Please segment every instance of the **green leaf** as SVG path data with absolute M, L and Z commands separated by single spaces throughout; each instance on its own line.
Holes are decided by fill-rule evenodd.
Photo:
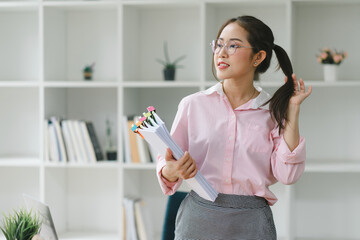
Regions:
M 165 59 L 167 63 L 171 63 L 170 58 L 168 52 L 167 41 L 164 41 L 164 51 Z
M 186 57 L 186 55 L 182 55 L 184 56 L 181 56 L 174 61 L 173 64 L 175 64 L 175 65 L 180 61 Z

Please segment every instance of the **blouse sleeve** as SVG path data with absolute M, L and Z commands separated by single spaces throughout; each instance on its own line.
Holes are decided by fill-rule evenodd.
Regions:
M 271 164 L 274 177 L 280 182 L 284 184 L 289 185 L 295 183 L 301 176 L 304 171 L 305 167 L 306 151 L 305 145 L 305 141 L 304 137 L 300 136 L 299 145 L 291 152 L 289 148 L 283 137 L 283 130 L 279 135 L 279 129 L 275 128 L 271 133 L 271 137 L 273 141 L 274 148 L 271 157 Z
M 187 107 L 184 98 L 179 104 L 178 109 L 171 130 L 170 134 L 174 140 L 183 151 L 188 151 L 188 125 L 187 118 L 188 120 L 187 111 Z M 175 193 L 182 183 L 182 179 L 179 178 L 179 180 L 175 182 L 170 182 L 163 178 L 161 174 L 163 169 L 166 165 L 166 161 L 164 157 L 159 154 L 157 160 L 157 165 L 156 169 L 157 175 L 158 180 L 163 193 L 167 195 L 171 195 Z

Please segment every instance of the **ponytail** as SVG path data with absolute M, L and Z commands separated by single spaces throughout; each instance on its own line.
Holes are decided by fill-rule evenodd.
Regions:
M 269 103 L 269 108 L 272 115 L 275 119 L 279 127 L 279 133 L 285 127 L 283 124 L 283 120 L 287 121 L 288 119 L 287 112 L 289 101 L 292 96 L 294 92 L 294 83 L 292 78 L 293 70 L 291 62 L 285 50 L 281 47 L 277 45 L 274 45 L 274 50 L 279 63 L 278 68 L 279 69 L 281 68 L 287 78 L 287 82 L 278 89 L 274 94 L 271 99 L 264 104 L 265 105 Z

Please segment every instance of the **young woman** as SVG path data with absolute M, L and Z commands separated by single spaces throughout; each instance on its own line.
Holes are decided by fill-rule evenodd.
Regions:
M 192 178 L 199 170 L 211 185 L 220 193 L 215 202 L 206 201 L 192 191 L 186 196 L 179 209 L 176 222 L 175 239 L 276 239 L 276 231 L 270 206 L 278 200 L 268 187 L 278 181 L 284 184 L 294 184 L 304 172 L 305 158 L 305 139 L 299 135 L 299 119 L 300 105 L 311 93 L 311 85 L 306 92 L 302 78 L 297 81 L 290 61 L 284 49 L 274 43 L 273 33 L 269 27 L 257 18 L 250 16 L 241 16 L 227 21 L 220 29 L 216 39 L 212 42 L 213 58 L 213 70 L 220 82 L 205 91 L 199 92 L 186 97 L 181 101 L 171 130 L 172 137 L 185 152 L 184 156 L 176 162 L 169 148 L 165 158 L 159 157 L 157 165 L 157 172 L 160 185 L 164 193 L 170 195 L 176 191 L 184 179 Z M 284 85 L 279 88 L 272 97 L 259 87 L 253 85 L 254 74 L 266 72 L 274 50 L 280 66 L 286 76 Z

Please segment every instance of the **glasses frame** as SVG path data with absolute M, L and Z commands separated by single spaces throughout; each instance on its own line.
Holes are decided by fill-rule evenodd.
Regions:
M 255 47 L 243 46 L 235 45 L 235 49 L 233 53 L 229 53 L 229 48 L 228 44 L 231 42 L 235 42 L 235 40 L 230 40 L 226 42 L 225 42 L 223 46 L 218 48 L 220 50 L 216 50 L 215 47 L 215 43 L 219 40 L 221 39 L 216 39 L 211 41 L 210 46 L 212 50 L 213 53 L 215 54 L 219 54 L 223 48 L 224 48 L 227 54 L 229 55 L 233 55 L 235 54 L 237 49 L 240 48 L 251 48 L 251 49 Z

